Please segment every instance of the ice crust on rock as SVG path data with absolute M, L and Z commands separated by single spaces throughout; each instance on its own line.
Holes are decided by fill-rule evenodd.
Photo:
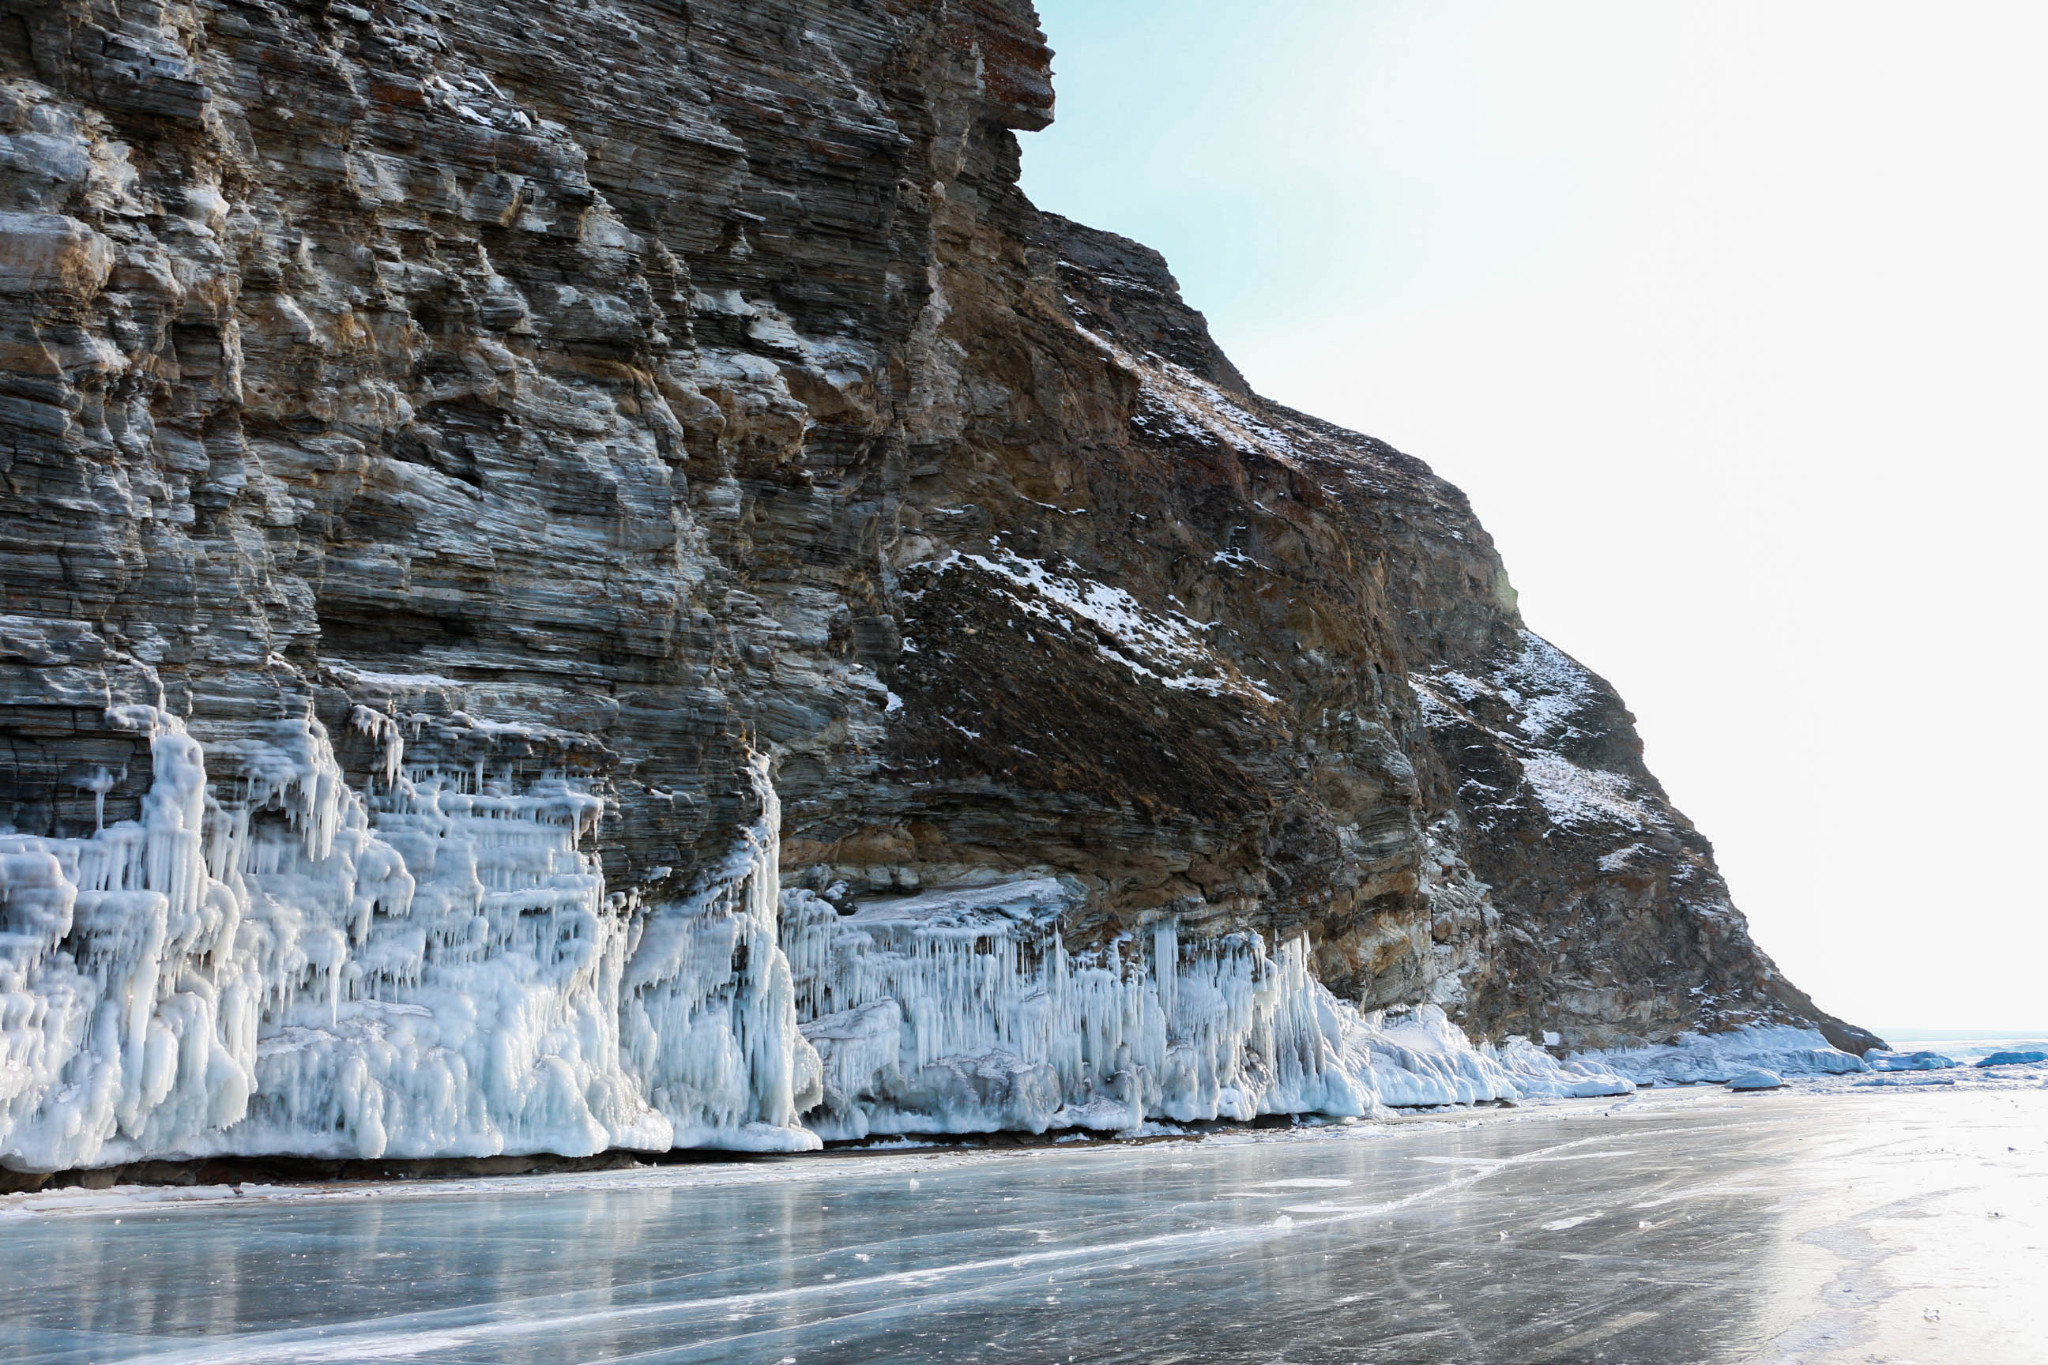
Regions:
M 817 1144 L 793 1120 L 816 1087 L 815 1057 L 797 1035 L 791 977 L 776 942 L 778 808 L 763 759 L 752 770 L 763 814 L 685 900 L 642 907 L 608 894 L 589 841 L 604 802 L 564 777 L 517 784 L 475 772 L 402 771 L 389 734 L 384 786 L 350 790 L 318 720 L 276 721 L 267 737 L 224 743 L 244 777 L 228 791 L 209 781 L 206 754 L 175 717 L 151 707 L 125 707 L 113 718 L 149 733 L 155 775 L 140 816 L 73 839 L 0 834 L 0 1162 L 43 1171 L 161 1157 L 288 1152 L 335 1157 L 460 1156 L 698 1145 L 782 1150 Z
M 1432 1004 L 1397 1015 L 1365 1014 L 1333 996 L 1309 971 L 1306 939 L 1289 940 L 1271 952 L 1256 932 L 1185 943 L 1171 919 L 1089 953 L 1069 952 L 1057 925 L 1078 891 L 1050 877 L 868 902 L 850 916 L 806 890 L 783 893 L 783 944 L 795 975 L 801 1029 L 821 1055 L 823 1099 L 804 1121 L 828 1140 L 897 1133 L 1070 1128 L 1123 1132 L 1154 1118 L 1190 1122 L 1286 1113 L 1364 1116 L 1392 1107 L 1432 1106 L 1529 1097 L 1626 1093 L 1632 1083 L 1593 1063 L 1562 1063 L 1524 1040 L 1477 1048 Z
M 1871 1070 L 1863 1059 L 1832 1047 L 1817 1030 L 1785 1026 L 1761 1026 L 1710 1034 L 1687 1033 L 1671 1044 L 1585 1053 L 1583 1060 L 1609 1068 L 1640 1085 L 1725 1084 L 1745 1072 L 1762 1069 L 1783 1076 L 1834 1075 Z
M 223 745 L 241 778 L 211 781 L 206 751 L 171 714 L 133 706 L 116 718 L 149 734 L 155 776 L 140 816 L 77 838 L 0 835 L 0 1162 L 42 1171 L 166 1157 L 278 1153 L 373 1158 L 711 1147 L 785 1151 L 874 1134 L 1072 1128 L 1124 1132 L 1150 1121 L 1246 1120 L 1269 1113 L 1369 1116 L 1390 1108 L 1627 1092 L 1616 1068 L 1558 1060 L 1522 1039 L 1475 1047 L 1437 1006 L 1363 1015 L 1312 977 L 1305 937 L 1270 948 L 1256 932 L 1184 943 L 1171 919 L 1091 952 L 1069 952 L 1058 926 L 1082 895 L 1079 885 L 1045 876 L 870 902 L 849 916 L 813 893 L 778 886 L 779 806 L 764 756 L 750 768 L 760 815 L 686 896 L 653 904 L 608 892 L 591 843 L 604 800 L 565 776 L 527 780 L 406 765 L 396 722 L 360 706 L 350 720 L 385 748 L 366 790 L 349 788 L 317 719 L 281 720 Z
M 1507 1069 L 1526 1098 L 1590 1098 L 1631 1094 L 1637 1087 L 1634 1081 L 1598 1060 L 1579 1058 L 1560 1061 L 1551 1053 L 1519 1036 L 1512 1036 L 1498 1049 L 1489 1044 L 1481 1045 Z

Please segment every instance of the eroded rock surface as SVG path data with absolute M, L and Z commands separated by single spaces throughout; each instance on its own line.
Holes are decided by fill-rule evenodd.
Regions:
M 1401 452 L 1259 399 L 1213 343 L 1155 252 L 1036 211 L 1016 189 L 1017 132 L 1050 121 L 1049 55 L 1027 0 L 588 3 L 0 0 L 0 828 L 4 1121 L 44 1132 L 43 1163 L 272 1145 L 295 1124 L 325 1124 L 348 1153 L 415 1122 L 414 1155 L 694 1141 L 787 1128 L 823 1095 L 816 1054 L 795 1034 L 765 835 L 780 793 L 780 882 L 839 910 L 934 889 L 1055 879 L 1061 952 L 1100 953 L 1173 925 L 1179 945 L 1305 942 L 1316 978 L 1365 1010 L 1436 1003 L 1476 1035 L 1553 1034 L 1568 1049 L 1755 1024 L 1814 1024 L 1857 1051 L 1874 1041 L 1819 1013 L 1752 944 L 1699 835 L 1663 798 L 1613 690 L 1522 625 L 1502 566 L 1462 495 Z M 490 986 L 529 1015 L 448 1025 L 433 990 L 515 959 Z M 363 1096 L 444 1085 L 442 1118 L 367 1115 Z M 1086 1062 L 1107 1095 L 1142 1093 L 1129 1059 Z M 307 1112 L 265 1109 L 288 1074 Z

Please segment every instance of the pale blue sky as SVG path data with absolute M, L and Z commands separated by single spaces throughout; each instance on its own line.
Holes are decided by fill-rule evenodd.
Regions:
M 1464 487 L 1501 545 L 1531 625 L 1616 682 L 1639 716 L 1653 767 L 1710 838 L 1761 942 L 1826 1008 L 1875 1026 L 2048 1029 L 2048 873 L 2037 865 L 2048 778 L 2039 564 L 2044 507 L 2048 88 L 2048 6 L 1875 0 L 1267 0 L 1039 0 L 1058 71 L 1059 120 L 1025 139 L 1025 186 L 1040 205 L 1159 247 L 1227 350 L 1262 393 L 1397 443 Z

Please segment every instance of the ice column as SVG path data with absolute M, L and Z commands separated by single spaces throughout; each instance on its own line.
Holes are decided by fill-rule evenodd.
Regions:
M 673 1124 L 677 1146 L 708 1145 L 781 1150 L 817 1145 L 816 1138 L 795 1126 L 800 1091 L 808 1108 L 817 1086 L 817 1055 L 799 1033 L 791 969 L 778 940 L 780 809 L 765 756 L 756 756 L 747 769 L 762 813 L 741 835 L 728 857 L 685 899 L 648 910 L 625 977 L 624 1027 L 629 1065 L 654 1106 Z

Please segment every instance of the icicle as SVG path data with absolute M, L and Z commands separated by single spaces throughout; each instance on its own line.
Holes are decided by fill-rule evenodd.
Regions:
M 105 830 L 105 802 L 107 794 L 117 782 L 116 776 L 102 765 L 87 777 L 76 779 L 75 784 L 79 789 L 93 792 L 95 800 L 95 835 Z M 127 775 L 124 768 L 122 776 Z
M 351 708 L 351 723 L 354 728 L 377 741 L 381 746 L 383 779 L 387 790 L 397 785 L 402 769 L 405 741 L 399 723 L 394 714 L 378 712 L 362 705 L 356 705 Z M 386 704 L 395 708 L 395 702 Z

